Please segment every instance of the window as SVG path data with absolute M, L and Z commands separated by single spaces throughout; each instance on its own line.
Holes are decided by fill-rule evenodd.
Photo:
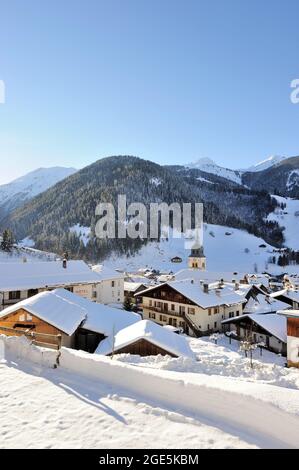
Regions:
M 166 292 L 165 291 L 161 291 L 161 295 L 162 299 L 164 297 L 166 297 Z
M 173 304 L 171 304 L 171 310 L 174 311 L 175 311 L 175 305 Z
M 152 304 L 152 300 L 149 300 L 149 305 L 151 308 Z
M 207 324 L 207 329 L 210 330 L 210 324 Z
M 114 287 L 115 287 L 115 281 L 111 281 L 111 286 Z
M 93 291 L 93 298 L 97 298 L 97 292 L 95 291 Z
M 151 319 L 155 319 L 156 317 L 155 313 L 150 312 L 149 314 L 149 318 Z
M 194 315 L 195 313 L 195 308 L 193 308 L 189 307 L 188 310 L 188 314 L 190 314 Z
M 214 314 L 218 314 L 219 312 L 219 307 L 215 307 L 214 310 Z
M 16 300 L 20 299 L 21 295 L 21 292 L 19 291 L 10 291 L 9 294 L 9 300 Z
M 28 298 L 33 296 L 37 294 L 38 294 L 38 289 L 30 289 L 29 291 L 28 289 L 27 296 Z
M 211 313 L 211 308 L 209 308 L 208 310 L 208 314 L 210 317 Z
M 25 314 L 21 314 L 20 316 L 19 314 L 19 321 L 23 322 L 24 320 L 25 322 Z
M 216 330 L 217 326 L 217 322 L 214 322 L 214 327 Z
M 229 312 L 229 318 L 234 318 L 234 312 Z
M 239 316 L 239 311 L 236 311 L 236 316 Z
M 31 314 L 27 313 L 26 317 L 27 319 L 27 321 L 32 321 L 33 318 Z

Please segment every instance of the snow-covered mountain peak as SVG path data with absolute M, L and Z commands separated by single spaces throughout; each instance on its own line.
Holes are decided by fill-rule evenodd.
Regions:
M 193 169 L 197 169 L 205 171 L 206 167 L 214 166 L 218 166 L 212 159 L 208 158 L 201 158 L 193 162 L 192 162 L 186 165 L 187 168 Z
M 264 170 L 276 165 L 288 157 L 276 155 L 272 155 L 266 159 L 254 165 L 253 165 L 244 171 L 252 172 L 256 172 Z
M 7 184 L 0 185 L 0 205 L 4 211 L 10 210 L 19 206 L 30 199 L 48 189 L 63 179 L 75 173 L 77 170 L 73 168 L 57 167 L 52 167 L 50 168 L 39 168 L 25 175 L 18 178 Z
M 219 166 L 214 161 L 209 158 L 201 158 L 193 163 L 187 164 L 185 168 L 192 169 L 196 169 L 208 173 L 213 174 L 218 176 L 229 180 L 241 185 L 242 184 L 240 172 Z

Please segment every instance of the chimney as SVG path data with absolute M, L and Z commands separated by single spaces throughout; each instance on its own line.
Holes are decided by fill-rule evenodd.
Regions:
M 236 280 L 235 283 L 235 291 L 239 290 L 239 284 Z
M 63 268 L 66 269 L 67 267 L 67 260 L 65 257 L 63 260 Z
M 204 293 L 209 293 L 209 285 L 206 283 L 203 284 L 203 289 Z

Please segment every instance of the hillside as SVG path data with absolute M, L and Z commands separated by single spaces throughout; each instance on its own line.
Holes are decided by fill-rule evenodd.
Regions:
M 110 240 L 106 241 L 94 239 L 95 209 L 99 202 L 116 202 L 118 194 L 126 194 L 128 203 L 141 201 L 147 205 L 152 202 L 204 202 L 205 220 L 210 223 L 243 228 L 274 243 L 282 242 L 281 232 L 277 228 L 277 224 L 263 221 L 267 215 L 274 210 L 275 204 L 269 195 L 251 191 L 244 188 L 228 186 L 219 180 L 217 184 L 211 184 L 195 176 L 134 157 L 126 156 L 103 158 L 102 159 L 70 176 L 12 213 L 1 225 L 11 227 L 19 240 L 28 237 L 34 240 L 38 248 L 60 253 L 67 248 L 73 256 L 77 255 L 93 260 L 104 258 L 113 250 L 119 253 L 134 253 L 142 244 L 140 240 Z M 90 228 L 90 238 L 87 244 L 82 241 L 77 233 L 70 228 L 78 225 Z M 222 202 L 229 201 L 229 205 Z
M 270 193 L 288 197 L 299 198 L 299 156 L 295 157 L 284 159 L 276 164 L 262 171 L 252 172 L 245 172 L 242 177 L 242 183 L 254 190 L 260 190 L 265 189 Z
M 274 210 L 277 204 L 267 193 L 255 192 L 232 184 L 228 186 L 219 179 L 218 184 L 213 184 L 193 176 L 136 157 L 126 156 L 117 156 L 102 159 L 70 176 L 14 211 L 1 223 L 1 228 L 10 227 L 18 239 L 31 238 L 37 248 L 61 254 L 66 248 L 73 257 L 79 256 L 92 261 L 103 259 L 113 251 L 122 254 L 135 253 L 144 243 L 138 239 L 99 240 L 94 238 L 94 230 L 96 222 L 95 209 L 99 202 L 116 202 L 118 194 L 126 194 L 128 203 L 141 201 L 148 206 L 152 202 L 165 202 L 169 204 L 173 202 L 204 202 L 204 219 L 210 223 L 242 228 L 275 244 L 280 244 L 283 238 L 277 223 L 265 220 L 268 214 Z M 83 227 L 85 232 L 89 229 L 89 239 L 87 243 L 82 240 L 78 231 L 79 226 Z
M 58 182 L 77 171 L 73 168 L 55 167 L 50 168 L 40 168 L 29 173 L 9 183 L 0 186 L 0 219 L 16 208 L 21 206 L 35 196 L 45 191 L 52 186 L 53 186 Z
M 268 262 L 273 254 L 273 247 L 265 242 L 264 240 L 246 232 L 245 230 L 233 229 L 223 226 L 209 224 L 205 224 L 203 236 L 204 248 L 205 255 L 207 259 L 207 267 L 208 271 L 255 272 L 262 273 L 266 271 L 275 274 L 283 273 L 287 269 Z M 164 272 L 176 271 L 186 268 L 188 264 L 188 258 L 190 251 L 186 248 L 184 238 L 170 238 L 167 240 L 162 240 L 159 242 L 152 242 L 141 248 L 139 252 L 129 258 L 125 256 L 120 257 L 112 254 L 105 262 L 107 266 L 114 269 L 118 269 L 130 272 L 136 272 L 141 268 L 155 269 Z M 287 268 L 288 272 L 293 273 L 298 273 L 298 266 L 294 265 Z M 180 264 L 172 263 L 170 259 L 175 256 L 181 257 L 182 261 Z

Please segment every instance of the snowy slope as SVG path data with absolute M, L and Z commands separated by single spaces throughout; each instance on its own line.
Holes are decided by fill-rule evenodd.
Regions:
M 250 234 L 245 231 L 217 225 L 205 224 L 204 229 L 203 241 L 205 254 L 207 258 L 207 269 L 210 271 L 225 271 L 254 272 L 256 263 L 258 272 L 264 272 L 267 266 L 267 261 L 272 252 L 273 247 L 269 245 L 262 239 Z M 168 241 L 154 242 L 148 244 L 140 250 L 139 254 L 129 258 L 124 257 L 120 258 L 111 256 L 108 260 L 105 261 L 105 265 L 129 271 L 136 271 L 140 268 L 145 267 L 150 267 L 164 271 L 177 271 L 187 266 L 187 259 L 190 253 L 189 248 L 185 249 L 184 239 L 178 239 L 170 238 Z M 175 264 L 171 262 L 171 257 L 178 256 L 182 258 L 182 264 Z M 267 268 L 272 272 L 280 272 L 280 266 L 270 265 Z M 293 272 L 299 271 L 299 267 L 292 267 Z M 259 248 L 261 244 L 266 245 L 266 248 Z
M 212 160 L 208 158 L 202 158 L 193 163 L 187 164 L 186 167 L 190 169 L 198 169 L 207 173 L 209 173 L 225 178 L 234 182 L 241 185 L 242 184 L 241 177 L 241 172 L 225 168 L 218 165 Z
M 285 227 L 284 233 L 285 241 L 285 246 L 295 250 L 299 250 L 299 200 L 288 198 L 283 197 L 274 195 L 273 197 L 280 203 L 286 204 L 286 208 L 282 210 L 281 208 L 276 209 L 273 213 L 269 214 L 268 219 L 269 220 L 277 221 L 281 227 Z
M 21 204 L 25 202 L 54 185 L 61 180 L 78 171 L 73 168 L 55 167 L 50 168 L 40 168 L 25 175 L 7 184 L 0 186 L 0 206 L 4 207 L 6 210 L 10 210 L 21 205 Z
M 256 172 L 264 170 L 269 168 L 279 163 L 288 157 L 273 155 L 262 161 L 254 165 L 253 165 L 245 170 L 241 170 L 244 172 Z

